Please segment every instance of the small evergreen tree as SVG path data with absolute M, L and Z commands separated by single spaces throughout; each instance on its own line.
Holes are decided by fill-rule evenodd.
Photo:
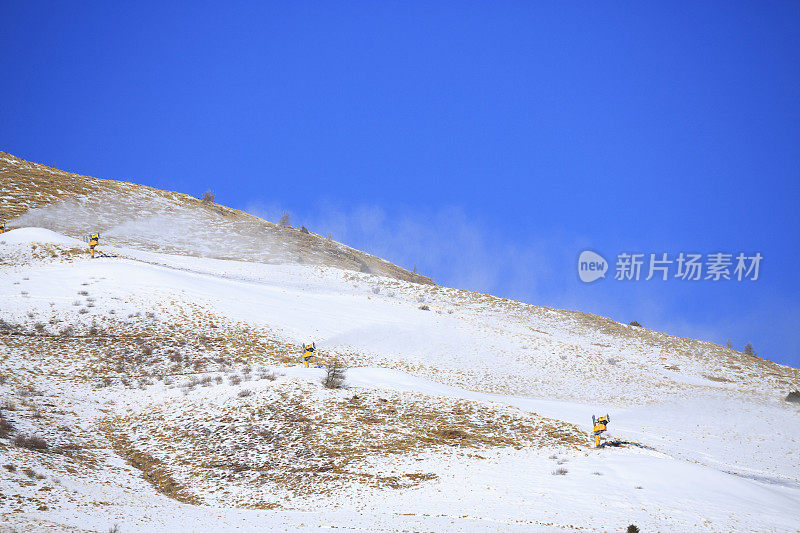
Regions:
M 757 355 L 751 343 L 749 341 L 745 346 L 743 352 L 746 355 L 753 356 Z

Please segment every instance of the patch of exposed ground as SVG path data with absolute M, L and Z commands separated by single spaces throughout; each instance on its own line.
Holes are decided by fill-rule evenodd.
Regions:
M 157 308 L 143 313 L 139 311 L 125 315 L 93 316 L 84 322 L 73 322 L 61 315 L 43 316 L 33 313 L 21 324 L 0 319 L 0 345 L 5 353 L 16 357 L 6 357 L 5 371 L 12 374 L 25 373 L 93 382 L 98 386 L 118 384 L 129 385 L 143 379 L 164 379 L 172 376 L 231 371 L 238 368 L 249 372 L 253 365 L 298 364 L 300 348 L 286 342 L 267 328 L 254 328 L 210 314 L 201 307 L 191 304 L 166 303 L 173 308 L 169 316 Z
M 149 406 L 134 415 L 106 419 L 100 425 L 119 453 L 140 467 L 157 488 L 168 494 L 215 504 L 265 508 L 283 505 L 281 496 L 295 498 L 310 494 L 344 495 L 362 487 L 377 489 L 397 489 L 436 479 L 430 472 L 410 471 L 398 474 L 371 467 L 380 458 L 399 456 L 412 459 L 424 452 L 459 450 L 469 454 L 492 448 L 553 448 L 589 445 L 588 434 L 572 425 L 509 408 L 447 398 L 436 398 L 410 393 L 328 390 L 315 383 L 279 378 L 193 389 L 183 397 L 172 398 Z

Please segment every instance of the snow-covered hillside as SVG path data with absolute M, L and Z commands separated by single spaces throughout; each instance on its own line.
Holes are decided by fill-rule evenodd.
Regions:
M 800 406 L 784 401 L 787 393 L 800 387 L 800 371 L 707 342 L 676 337 L 581 312 L 552 309 L 436 285 L 427 278 L 315 234 L 274 224 L 217 204 L 129 183 L 94 179 L 31 163 L 0 152 L 0 215 L 12 229 L 0 236 L 0 530 L 103 531 L 117 523 L 122 531 L 300 530 L 337 527 L 365 531 L 560 531 L 566 529 L 619 532 L 634 523 L 644 531 L 797 531 L 800 523 Z M 325 365 L 335 359 L 348 365 L 345 389 L 328 389 L 320 384 Z M 591 438 L 591 415 L 611 414 L 606 441 L 624 444 L 595 450 Z M 314 341 L 319 349 L 313 368 L 302 368 L 300 344 Z M 84 239 L 91 231 L 100 231 L 102 257 L 91 260 Z
M 433 284 L 429 278 L 399 267 L 380 258 L 351 248 L 307 230 L 278 225 L 243 212 L 212 202 L 205 202 L 185 194 L 161 190 L 123 181 L 106 180 L 65 172 L 55 168 L 27 161 L 0 151 L 0 220 L 5 220 L 10 227 L 43 227 L 77 238 L 85 238 L 92 233 L 100 232 L 103 243 L 121 245 L 146 250 L 214 258 L 227 258 L 264 263 L 291 263 L 324 265 L 362 272 L 369 272 L 404 280 Z
M 119 523 L 120 530 L 294 530 L 339 527 L 361 530 L 622 530 L 633 522 L 643 530 L 793 531 L 800 527 L 800 411 L 782 398 L 799 384 L 798 371 L 704 342 L 670 336 L 581 313 L 541 308 L 479 294 L 320 265 L 268 264 L 173 255 L 127 247 L 100 246 L 108 257 L 90 260 L 83 242 L 42 228 L 22 228 L 0 235 L 0 411 L 7 426 L 0 438 L 0 522 L 13 529 L 97 531 Z M 319 383 L 323 369 L 302 369 L 299 344 L 316 341 L 321 364 L 338 357 L 349 365 L 346 389 L 325 389 Z M 590 439 L 591 415 L 610 413 L 609 439 L 635 443 L 595 450 Z

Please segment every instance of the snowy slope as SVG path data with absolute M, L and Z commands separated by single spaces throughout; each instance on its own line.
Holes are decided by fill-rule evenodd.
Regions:
M 363 530 L 621 530 L 633 522 L 644 530 L 793 531 L 800 528 L 800 419 L 797 407 L 782 400 L 788 390 L 799 386 L 798 371 L 705 342 L 678 338 L 579 313 L 537 307 L 468 292 L 317 265 L 267 264 L 172 255 L 125 247 L 102 247 L 109 257 L 89 261 L 81 242 L 40 228 L 22 228 L 0 235 L 0 359 L 2 414 L 13 428 L 1 439 L 0 520 L 17 529 L 102 530 L 117 522 L 123 530 L 289 530 L 341 527 Z M 300 368 L 298 344 L 314 340 L 324 361 L 339 357 L 348 363 L 348 389 L 330 391 L 319 386 L 320 369 Z M 589 437 L 591 415 L 611 413 L 610 437 L 642 445 L 594 450 Z M 13 442 L 19 435 L 44 437 L 50 449 L 41 452 Z
M 0 150 L 0 220 L 5 220 L 9 227 L 43 227 L 83 240 L 91 233 L 100 232 L 104 244 L 117 244 L 144 250 L 217 258 L 230 258 L 265 263 L 292 263 L 325 265 L 363 272 L 371 272 L 399 279 L 431 284 L 431 279 L 307 230 L 277 225 L 254 216 L 213 202 L 205 202 L 185 194 L 160 190 L 128 182 L 99 179 L 71 173 L 21 159 Z

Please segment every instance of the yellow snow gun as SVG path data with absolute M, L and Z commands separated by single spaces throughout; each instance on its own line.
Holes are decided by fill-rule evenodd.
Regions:
M 610 422 L 610 416 L 607 414 L 596 419 L 595 415 L 592 416 L 593 422 L 593 428 L 595 445 L 598 449 L 600 446 L 600 435 L 607 430 L 607 426 Z
M 304 352 L 302 358 L 303 358 L 304 368 L 309 368 L 309 363 L 312 357 L 314 356 L 313 353 L 316 349 L 314 342 L 307 344 L 303 344 Z
M 99 233 L 95 233 L 90 236 L 89 243 L 91 258 L 95 258 L 95 253 L 96 253 L 95 249 L 96 247 L 99 243 L 100 234 Z

